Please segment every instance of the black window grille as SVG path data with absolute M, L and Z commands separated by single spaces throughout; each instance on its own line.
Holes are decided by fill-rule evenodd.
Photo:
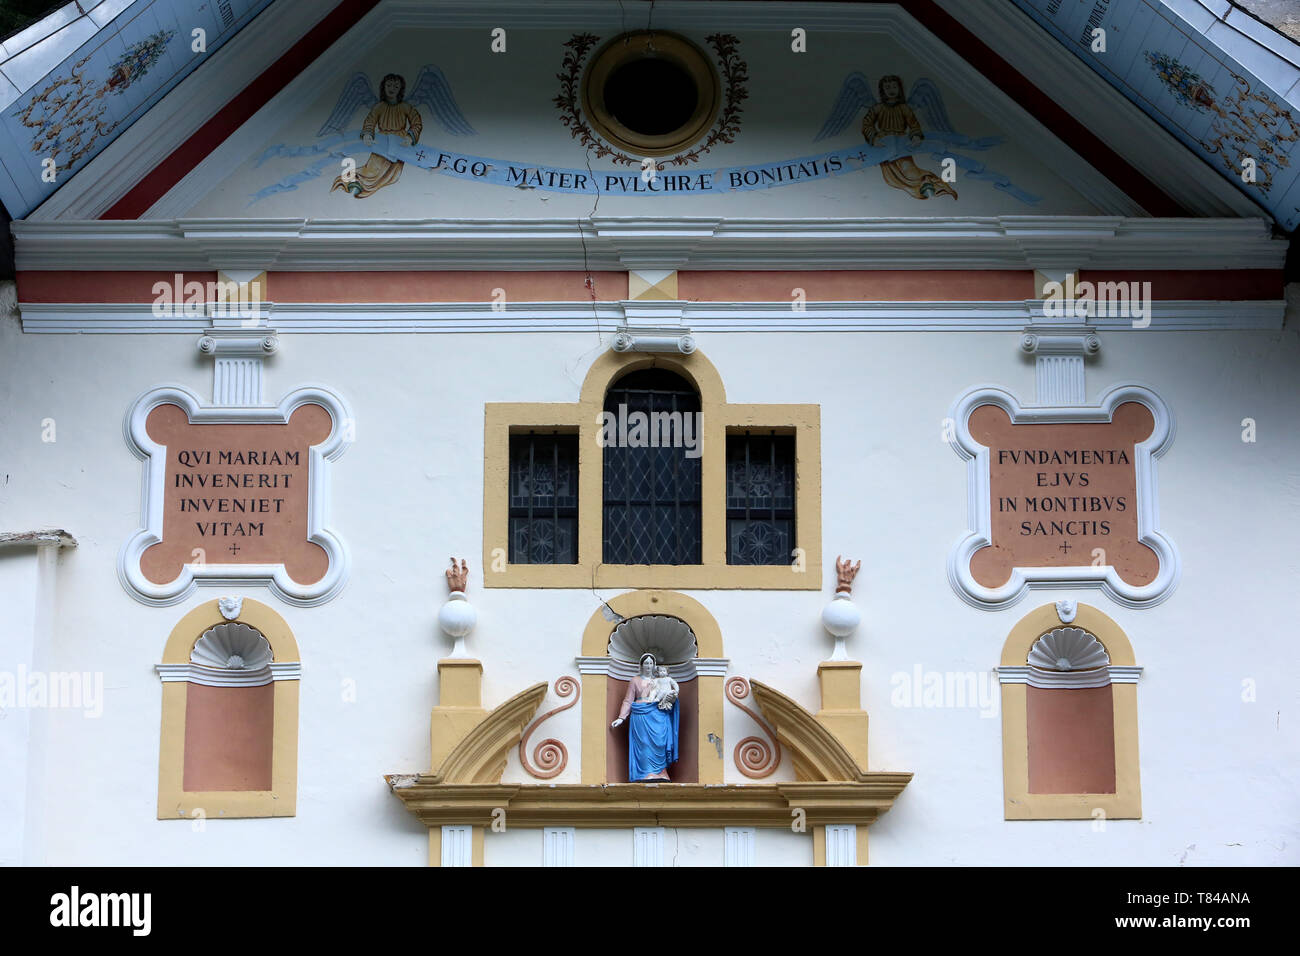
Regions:
M 727 510 L 727 562 L 734 565 L 779 565 L 791 562 L 795 541 L 795 517 L 794 436 L 744 434 L 727 436 L 726 506 Z
M 510 439 L 509 537 L 508 562 L 521 564 L 577 564 L 578 486 L 578 437 L 574 435 L 513 434 Z
M 605 399 L 606 424 L 613 426 L 603 436 L 603 561 L 612 564 L 682 565 L 701 563 L 701 424 L 699 395 L 685 379 L 659 368 L 631 372 L 610 386 Z

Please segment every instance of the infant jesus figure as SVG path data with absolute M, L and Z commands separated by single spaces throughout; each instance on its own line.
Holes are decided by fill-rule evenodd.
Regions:
M 678 683 L 670 677 L 667 666 L 660 665 L 655 668 L 655 677 L 653 681 L 653 691 L 651 695 L 651 700 L 657 700 L 659 709 L 667 711 L 671 710 L 677 699 L 680 689 Z

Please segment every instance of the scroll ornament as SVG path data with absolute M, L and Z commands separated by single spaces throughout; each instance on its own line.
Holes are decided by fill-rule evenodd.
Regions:
M 557 679 L 554 686 L 557 696 L 564 698 L 573 696 L 571 701 L 549 711 L 531 725 L 521 737 L 518 750 L 521 763 L 526 772 L 539 779 L 551 779 L 560 774 L 567 766 L 568 752 L 564 744 L 556 738 L 546 738 L 536 743 L 530 762 L 527 750 L 527 744 L 533 732 L 549 718 L 576 705 L 581 695 L 581 689 L 576 678 L 566 675 Z

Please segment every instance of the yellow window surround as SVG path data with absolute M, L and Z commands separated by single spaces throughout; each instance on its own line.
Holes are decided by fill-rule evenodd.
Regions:
M 688 355 L 606 352 L 591 365 L 576 403 L 489 403 L 485 405 L 483 560 L 485 586 L 512 588 L 625 588 L 819 590 L 822 584 L 820 406 L 815 404 L 730 404 L 716 368 L 698 350 Z M 600 425 L 606 391 L 615 380 L 628 372 L 649 367 L 665 368 L 685 377 L 700 393 L 702 418 L 702 563 L 694 565 L 614 565 L 602 563 L 603 471 Z M 509 563 L 509 435 L 532 429 L 579 435 L 578 562 L 562 565 Z M 750 429 L 795 435 L 795 506 L 796 552 L 786 566 L 728 565 L 726 558 L 726 436 Z

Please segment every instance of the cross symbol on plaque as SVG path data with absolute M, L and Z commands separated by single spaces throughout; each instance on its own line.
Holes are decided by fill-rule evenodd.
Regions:
M 236 555 L 240 549 L 237 543 L 233 543 L 229 549 L 232 555 Z
M 1068 553 L 1070 546 L 1068 542 L 1063 542 L 1059 549 L 1068 555 Z

